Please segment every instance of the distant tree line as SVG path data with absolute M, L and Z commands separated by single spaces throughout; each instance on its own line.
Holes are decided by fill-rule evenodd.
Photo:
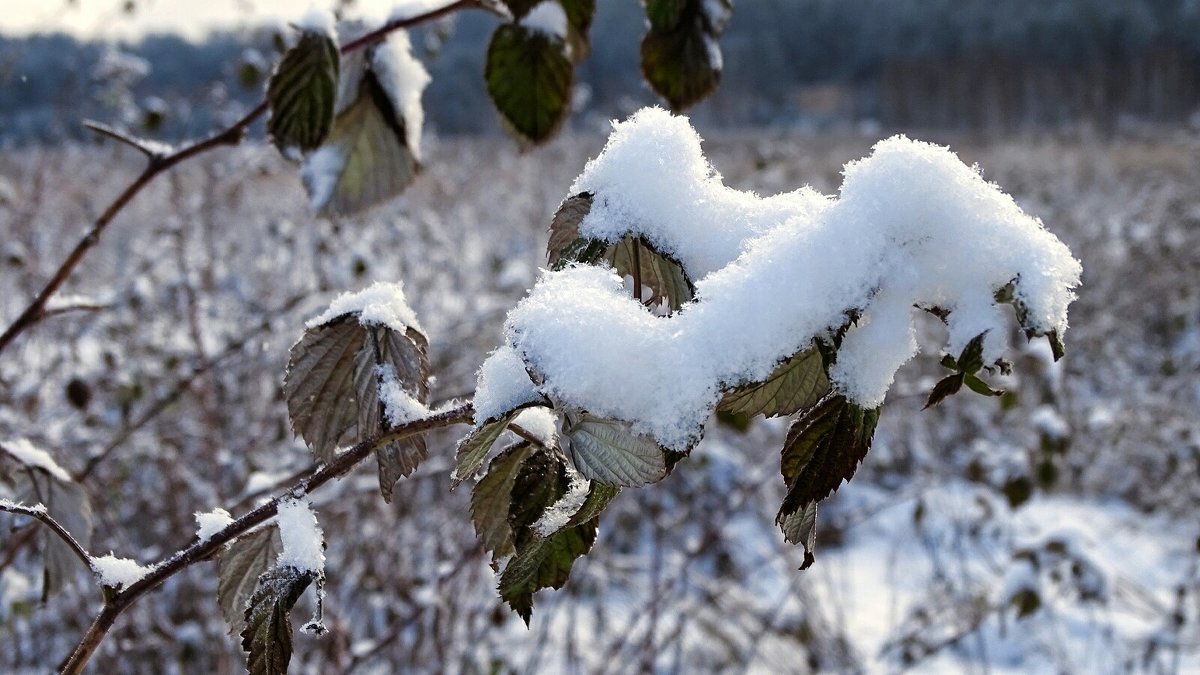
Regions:
M 1200 103 L 1200 2 L 1186 0 L 755 0 L 736 3 L 733 21 L 721 42 L 726 70 L 718 94 L 691 113 L 704 126 L 824 124 L 871 118 L 890 126 L 1004 128 L 1072 123 L 1084 119 L 1107 124 L 1125 115 L 1168 122 L 1188 117 Z M 199 44 L 171 35 L 152 35 L 130 45 L 81 42 L 62 34 L 0 39 L 0 142 L 50 142 L 82 135 L 77 123 L 81 116 L 154 127 L 155 133 L 176 138 L 202 133 L 261 97 L 263 78 L 276 57 L 271 30 L 249 34 L 215 33 Z M 450 30 L 424 29 L 414 35 L 434 80 L 424 97 L 430 125 L 440 133 L 490 133 L 500 128 L 494 117 L 477 113 L 490 106 L 481 82 L 482 58 L 495 19 L 480 13 L 461 17 Z M 592 54 L 580 70 L 572 125 L 595 127 L 655 100 L 637 76 L 637 41 L 644 19 L 636 0 L 600 0 L 592 32 Z

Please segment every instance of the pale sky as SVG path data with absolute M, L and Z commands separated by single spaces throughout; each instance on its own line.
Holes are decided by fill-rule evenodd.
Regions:
M 122 10 L 126 0 L 0 0 L 0 34 L 9 35 L 42 32 L 61 31 L 88 38 L 122 38 L 135 37 L 145 32 L 166 31 L 178 32 L 193 38 L 202 37 L 210 28 L 257 24 L 264 20 L 292 20 L 300 18 L 313 6 L 328 7 L 335 3 L 330 0 L 133 0 L 135 8 L 131 15 Z M 399 0 L 355 0 L 355 13 L 364 16 L 386 16 Z

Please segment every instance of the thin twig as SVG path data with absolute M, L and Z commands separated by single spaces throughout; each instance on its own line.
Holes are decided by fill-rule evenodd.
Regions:
M 97 244 L 103 231 L 128 203 L 160 174 L 185 161 L 219 146 L 240 144 L 252 124 L 269 110 L 269 105 L 265 97 L 259 104 L 230 126 L 204 139 L 176 149 L 168 154 L 156 156 L 139 176 L 123 190 L 94 222 L 92 226 L 26 308 L 0 337 L 0 354 L 4 351 L 19 335 L 45 317 L 45 307 L 51 296 L 59 290 L 90 249 Z M 391 32 L 436 20 L 461 10 L 470 9 L 496 10 L 479 0 L 458 0 L 448 5 L 410 18 L 389 21 L 384 26 L 342 46 L 339 52 L 346 54 L 381 41 Z M 98 131 L 146 151 L 137 141 L 104 125 L 97 125 L 105 130 Z
M 28 506 L 24 504 L 0 499 L 0 511 L 5 511 L 34 518 L 46 525 L 61 539 L 66 543 L 80 560 L 90 569 L 91 565 L 91 556 L 67 529 L 51 516 L 43 505 Z
M 242 516 L 208 539 L 194 543 L 154 566 L 147 575 L 109 597 L 103 608 L 62 667 L 62 673 L 73 674 L 81 672 L 121 613 L 142 596 L 182 570 L 215 554 L 227 543 L 276 515 L 279 503 L 286 498 L 307 495 L 334 479 L 343 476 L 379 448 L 402 439 L 444 427 L 473 421 L 474 409 L 472 403 L 465 403 L 455 408 L 403 424 L 370 439 L 360 442 L 337 456 L 310 476 L 299 481 L 286 491 Z
M 82 126 L 96 133 L 133 147 L 144 154 L 151 164 L 161 161 L 174 150 L 170 146 L 154 141 L 137 137 L 100 122 L 89 120 L 84 120 Z

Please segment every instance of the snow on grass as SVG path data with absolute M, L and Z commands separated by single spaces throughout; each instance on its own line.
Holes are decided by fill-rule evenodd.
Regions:
M 0 449 L 6 452 L 19 462 L 31 467 L 42 469 L 58 480 L 65 482 L 72 482 L 70 475 L 56 461 L 50 453 L 35 446 L 27 438 L 17 438 L 6 441 L 0 445 Z
M 839 197 L 827 198 L 807 189 L 767 198 L 726 188 L 701 152 L 699 138 L 687 120 L 654 107 L 616 126 L 604 151 L 587 166 L 570 191 L 593 193 L 593 207 L 580 225 L 580 235 L 612 241 L 632 232 L 681 261 L 696 283 L 696 300 L 670 318 L 655 317 L 627 295 L 622 280 L 607 268 L 580 266 L 543 274 L 527 298 L 511 311 L 505 325 L 506 341 L 543 380 L 538 390 L 560 404 L 627 421 L 668 448 L 685 451 L 695 440 L 725 387 L 766 378 L 777 363 L 842 326 L 850 309 L 862 315 L 845 338 L 830 376 L 837 390 L 865 408 L 881 404 L 898 368 L 918 352 L 913 325 L 916 306 L 949 310 L 947 351 L 957 354 L 969 340 L 985 330 L 984 361 L 991 361 L 1003 354 L 1007 317 L 994 300 L 995 291 L 1016 280 L 1015 296 L 1027 307 L 1029 328 L 1063 333 L 1082 268 L 1064 245 L 1006 195 L 945 148 L 897 136 L 878 143 L 868 158 L 847 164 Z M 513 378 L 499 389 L 524 387 L 512 364 L 503 369 Z M 499 349 L 490 359 L 511 359 L 510 353 Z M 487 401 L 493 396 L 488 386 L 480 386 Z
M 403 333 L 410 327 L 420 331 L 421 329 L 415 313 L 407 303 L 402 282 L 377 282 L 365 289 L 355 292 L 346 292 L 335 298 L 324 313 L 308 321 L 306 327 L 311 328 L 321 325 L 345 314 L 357 313 L 360 324 L 367 326 L 379 325 Z
M 214 535 L 233 522 L 233 518 L 229 512 L 222 508 L 216 508 L 208 512 L 197 512 L 193 514 L 197 524 L 197 536 L 200 542 L 206 542 Z
M 322 573 L 325 559 L 323 533 L 307 499 L 301 498 L 281 500 L 277 510 L 277 520 L 283 547 L 277 559 L 278 565 L 318 574 Z
M 127 587 L 140 580 L 155 569 L 155 565 L 143 566 L 134 560 L 126 558 L 120 558 L 111 554 L 103 556 L 91 556 L 89 563 L 97 579 L 101 585 L 118 589 Z

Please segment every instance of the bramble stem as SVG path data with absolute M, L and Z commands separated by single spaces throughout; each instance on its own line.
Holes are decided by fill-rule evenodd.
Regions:
M 89 128 L 133 146 L 148 156 L 148 163 L 142 173 L 122 191 L 94 222 L 91 228 L 76 245 L 42 289 L 35 296 L 27 307 L 0 337 L 0 354 L 4 351 L 19 335 L 46 316 L 46 306 L 50 298 L 59 290 L 88 252 L 97 244 L 102 233 L 127 204 L 159 175 L 184 161 L 221 145 L 238 145 L 244 138 L 249 127 L 270 108 L 265 98 L 249 112 L 230 126 L 204 139 L 179 148 L 166 154 L 156 154 L 136 139 L 103 125 L 91 123 Z M 339 52 L 346 54 L 381 41 L 391 32 L 436 20 L 463 9 L 488 9 L 478 0 L 458 0 L 445 6 L 413 17 L 389 21 L 381 27 L 342 46 Z
M 0 511 L 5 511 L 33 518 L 48 526 L 60 539 L 66 543 L 80 560 L 90 569 L 91 565 L 91 556 L 67 529 L 59 523 L 54 517 L 50 515 L 44 506 L 28 506 L 24 504 L 0 500 Z
M 154 566 L 146 576 L 108 597 L 106 603 L 61 669 L 63 673 L 80 673 L 123 611 L 144 595 L 187 567 L 210 558 L 226 544 L 276 515 L 279 503 L 284 499 L 310 494 L 328 482 L 347 473 L 379 448 L 402 439 L 444 427 L 473 421 L 474 409 L 470 402 L 457 407 L 397 426 L 386 432 L 358 443 L 336 456 L 327 464 L 274 498 L 240 517 L 205 541 L 197 541 Z

